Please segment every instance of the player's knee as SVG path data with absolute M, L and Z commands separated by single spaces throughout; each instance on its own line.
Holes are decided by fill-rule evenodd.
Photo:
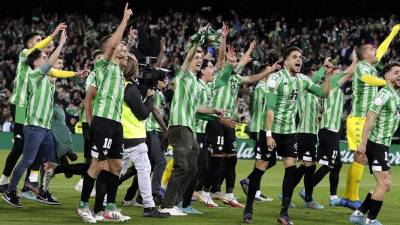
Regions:
M 383 183 L 383 186 L 386 193 L 390 192 L 390 191 L 392 187 L 392 183 L 390 178 L 386 179 L 385 180 Z

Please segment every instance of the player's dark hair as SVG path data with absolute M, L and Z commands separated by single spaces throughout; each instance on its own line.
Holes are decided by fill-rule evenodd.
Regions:
M 297 51 L 301 53 L 302 53 L 302 50 L 299 48 L 295 46 L 292 46 L 287 48 L 283 51 L 282 56 L 283 56 L 283 60 L 286 60 L 292 52 Z
M 390 72 L 392 68 L 395 67 L 400 67 L 400 63 L 398 62 L 392 62 L 390 63 L 385 65 L 383 69 L 382 68 L 382 73 L 381 73 L 384 78 L 387 73 L 388 75 L 389 70 Z
M 30 39 L 32 39 L 34 37 L 39 35 L 39 33 L 35 32 L 30 32 L 26 34 L 25 34 L 23 38 L 23 43 L 26 48 L 27 48 L 27 45 Z
M 99 42 L 99 47 L 102 52 L 106 51 L 105 50 L 105 44 L 112 35 L 113 34 L 108 34 L 110 35 L 107 35 L 101 38 Z
M 203 59 L 200 69 L 197 73 L 197 75 L 196 73 L 197 79 L 201 79 L 202 75 L 201 70 L 207 67 L 209 62 L 213 63 L 212 62 L 212 61 L 208 59 Z
M 27 64 L 31 67 L 29 68 L 34 69 L 34 62 L 41 57 L 41 52 L 42 54 L 41 50 L 37 49 L 34 49 L 31 54 L 30 53 L 28 57 L 27 58 Z
M 91 58 L 94 59 L 99 55 L 103 54 L 102 53 L 100 49 L 98 49 L 94 50 L 91 54 Z

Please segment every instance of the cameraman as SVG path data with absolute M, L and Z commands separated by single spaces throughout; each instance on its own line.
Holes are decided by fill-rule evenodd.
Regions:
M 152 194 L 150 173 L 151 171 L 151 165 L 148 156 L 148 149 L 145 143 L 146 137 L 145 121 L 149 116 L 152 110 L 154 90 L 153 90 L 145 84 L 139 84 L 134 80 L 137 78 L 138 66 L 137 59 L 132 55 L 128 56 L 127 70 L 124 74 L 126 80 L 124 94 L 124 99 L 122 107 L 122 120 L 124 147 L 122 169 L 120 177 L 124 175 L 127 171 L 131 161 L 133 163 L 137 171 L 139 190 L 143 199 L 144 215 L 146 217 L 167 218 L 170 214 L 168 213 L 161 213 L 156 209 Z

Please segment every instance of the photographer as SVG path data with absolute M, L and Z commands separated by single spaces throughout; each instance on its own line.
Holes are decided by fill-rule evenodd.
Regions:
M 137 171 L 139 190 L 143 199 L 144 215 L 146 217 L 165 218 L 169 216 L 169 213 L 161 213 L 156 209 L 152 194 L 150 173 L 151 171 L 151 165 L 148 156 L 148 149 L 145 143 L 146 137 L 145 121 L 149 116 L 152 110 L 154 90 L 145 81 L 143 84 L 139 84 L 134 80 L 137 76 L 137 60 L 133 55 L 129 55 L 128 58 L 127 70 L 124 74 L 126 80 L 124 94 L 124 99 L 122 107 L 122 120 L 124 147 L 122 169 L 120 177 L 122 176 L 127 172 L 130 162 L 133 163 Z

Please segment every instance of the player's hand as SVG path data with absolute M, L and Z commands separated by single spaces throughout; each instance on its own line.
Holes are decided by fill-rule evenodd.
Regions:
M 209 22 L 206 26 L 199 28 L 198 33 L 202 33 L 206 31 L 210 25 L 210 24 Z
M 221 109 L 214 109 L 214 113 L 219 116 L 225 116 L 223 115 L 227 112 L 229 112 L 229 110 Z
M 252 52 L 256 47 L 256 40 L 255 40 L 251 42 L 249 48 Z
M 218 121 L 220 124 L 233 128 L 235 128 L 236 124 L 234 121 L 229 119 L 230 118 L 223 117 L 221 116 Z
M 127 8 L 129 7 L 129 3 L 126 3 L 124 11 L 123 19 L 128 20 L 129 20 L 129 19 L 133 14 L 133 13 L 132 9 Z
M 226 38 L 229 33 L 229 27 L 224 23 L 223 22 L 222 31 L 222 37 L 225 38 Z
M 366 145 L 362 143 L 360 144 L 359 145 L 357 149 L 357 153 L 361 156 L 365 154 L 366 150 Z
M 352 65 L 353 64 L 357 63 L 358 60 L 356 52 L 356 49 L 353 49 L 351 57 L 352 61 Z
M 67 35 L 66 31 L 64 29 L 61 34 L 60 40 L 60 44 L 64 45 L 66 43 Z
M 283 60 L 284 59 L 280 59 L 274 63 L 270 68 L 271 72 L 273 72 L 279 70 L 281 67 L 281 65 L 280 65 Z
M 156 92 L 152 89 L 148 89 L 147 92 L 147 96 L 149 97 L 154 95 L 155 93 Z
M 76 76 L 82 79 L 83 78 L 87 77 L 89 75 L 90 71 L 91 70 L 85 69 L 77 72 L 76 71 Z
M 272 138 L 274 137 L 267 137 L 267 146 L 269 151 L 273 151 L 276 147 L 276 143 L 274 139 Z
M 64 30 L 68 28 L 67 24 L 63 22 L 64 23 L 61 23 L 56 27 L 51 36 L 54 38 L 61 30 Z

